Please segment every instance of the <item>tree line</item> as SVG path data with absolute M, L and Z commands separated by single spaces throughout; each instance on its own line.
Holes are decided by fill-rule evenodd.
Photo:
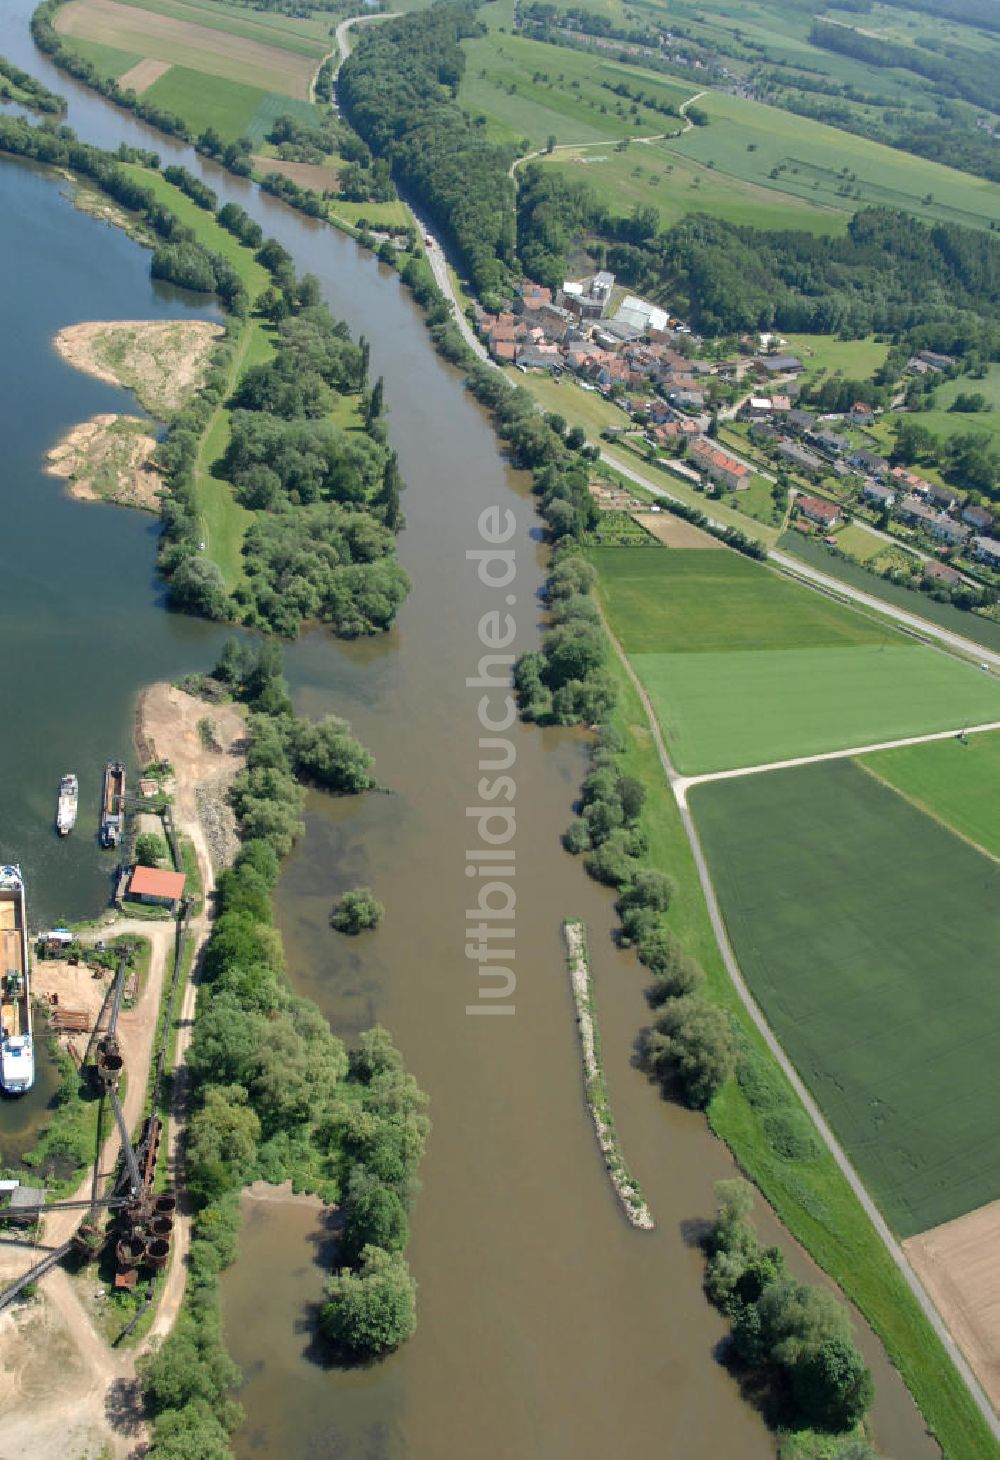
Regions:
M 498 146 L 481 135 L 456 100 L 466 61 L 459 41 L 485 32 L 472 3 L 455 0 L 367 29 L 338 75 L 338 93 L 346 115 L 377 158 L 387 158 L 397 183 L 416 204 L 427 209 L 439 229 L 452 238 L 478 294 L 485 300 L 502 294 L 509 282 L 515 257 L 514 186 L 507 173 L 515 154 L 512 148 Z

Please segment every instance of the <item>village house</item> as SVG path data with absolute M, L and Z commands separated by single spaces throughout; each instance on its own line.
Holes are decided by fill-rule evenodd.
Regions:
M 716 447 L 713 442 L 703 437 L 699 437 L 691 441 L 688 452 L 688 459 L 713 481 L 727 490 L 738 490 L 749 485 L 750 470 L 747 466 Z
M 835 504 L 820 498 L 801 496 L 796 496 L 794 505 L 803 516 L 828 528 L 834 526 L 841 520 L 842 514 L 841 509 Z
M 869 477 L 864 483 L 862 489 L 862 497 L 881 506 L 890 507 L 895 503 L 896 495 L 892 488 Z
M 752 441 L 758 444 L 768 444 L 778 439 L 779 433 L 776 427 L 766 420 L 758 420 L 751 423 L 748 433 Z
M 770 415 L 772 410 L 771 398 L 758 396 L 751 396 L 745 401 L 740 409 L 739 414 L 741 419 L 749 420 L 760 419 Z
M 987 509 L 980 506 L 970 505 L 962 509 L 961 520 L 980 534 L 986 533 L 993 523 L 993 514 Z
M 814 429 L 816 422 L 816 414 L 796 408 L 788 410 L 784 424 L 786 429 L 791 433 L 796 435 L 810 432 Z
M 889 474 L 890 468 L 887 460 L 866 449 L 861 449 L 852 453 L 848 459 L 850 464 L 860 471 L 879 479 L 883 479 Z
M 137 865 L 131 875 L 126 892 L 126 897 L 147 904 L 167 907 L 174 910 L 183 895 L 187 876 L 182 873 Z
M 932 370 L 940 372 L 950 369 L 958 363 L 955 357 L 929 350 L 920 350 L 917 358 Z
M 898 514 L 902 519 L 916 525 L 926 526 L 935 520 L 936 514 L 917 495 L 908 495 L 899 503 Z
M 978 535 L 973 538 L 973 546 L 974 556 L 979 560 L 994 568 L 1000 568 L 1000 541 L 986 536 Z
M 514 304 L 515 311 L 524 314 L 533 314 L 552 303 L 552 294 L 550 289 L 526 279 L 521 285 L 519 293 Z
M 850 450 L 850 440 L 828 428 L 810 433 L 810 439 L 816 447 L 831 456 L 841 456 Z
M 957 494 L 948 488 L 934 484 L 928 484 L 927 500 L 943 511 L 951 511 L 958 503 L 960 499 Z
M 933 560 L 929 560 L 924 563 L 922 575 L 925 579 L 942 584 L 948 587 L 953 587 L 962 581 L 960 573 L 948 564 Z
M 927 525 L 933 534 L 953 545 L 963 544 L 972 536 L 971 529 L 945 515 L 936 515 Z
M 494 360 L 501 364 L 514 363 L 518 348 L 516 340 L 491 339 L 489 343 L 489 353 Z
M 931 484 L 923 478 L 901 466 L 897 466 L 891 469 L 891 477 L 901 490 L 905 490 L 912 495 L 925 498 L 930 490 Z
M 857 401 L 852 406 L 848 418 L 852 424 L 860 426 L 867 426 L 872 424 L 874 420 L 874 409 L 865 402 Z
M 807 475 L 822 475 L 826 468 L 825 463 L 817 454 L 794 442 L 788 441 L 781 441 L 777 448 L 777 453 L 793 467 Z
M 788 355 L 767 355 L 759 357 L 753 362 L 753 366 L 757 373 L 769 377 L 786 374 L 793 374 L 801 372 L 803 368 L 801 360 L 794 356 Z

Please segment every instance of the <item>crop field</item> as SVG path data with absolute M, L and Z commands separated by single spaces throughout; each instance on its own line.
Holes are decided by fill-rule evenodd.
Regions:
M 818 206 L 798 197 L 732 178 L 666 150 L 663 143 L 634 144 L 624 153 L 598 147 L 560 150 L 541 161 L 572 181 L 583 181 L 591 187 L 599 202 L 615 213 L 626 216 L 636 205 L 656 207 L 662 227 L 667 227 L 693 212 L 704 213 L 736 224 L 775 229 L 801 229 L 817 234 L 843 233 L 849 214 L 829 206 Z
M 307 56 L 282 47 L 279 32 L 270 43 L 193 20 L 109 0 L 72 0 L 56 14 L 56 28 L 70 41 L 78 39 L 116 47 L 193 71 L 269 92 L 279 92 L 295 98 L 308 99 L 311 81 L 324 46 L 315 40 Z M 212 19 L 212 15 L 202 14 L 203 21 Z
M 184 119 L 196 136 L 209 127 L 213 127 L 224 141 L 232 141 L 248 133 L 259 111 L 269 94 L 256 87 L 214 76 L 209 83 L 203 72 L 180 66 L 173 65 L 143 93 L 145 99 Z
M 835 750 L 1000 719 L 1000 684 L 970 666 L 928 648 L 914 645 L 888 629 L 732 553 L 690 551 L 683 553 L 595 548 L 589 554 L 598 571 L 609 620 L 649 694 L 674 761 L 683 774 L 699 774 Z
M 854 210 L 863 205 L 887 205 L 930 220 L 945 220 L 985 229 L 1000 219 L 1000 190 L 991 182 L 770 106 L 710 90 L 699 103 L 712 119 L 707 127 L 695 128 L 661 146 L 673 153 L 705 164 L 712 162 L 719 173 L 796 195 L 817 203 Z M 856 178 L 849 184 L 861 197 L 844 197 L 841 170 L 846 167 Z
M 92 64 L 104 79 L 118 79 L 146 58 L 141 53 L 123 50 L 119 48 L 73 37 L 72 48 L 74 52 Z
M 690 800 L 731 939 L 753 993 L 892 1226 L 905 1237 L 958 1216 L 1000 1196 L 1000 1171 L 995 1160 L 1000 1124 L 995 1072 L 1000 1066 L 1000 982 L 994 977 L 1000 874 L 993 863 L 850 762 L 841 761 L 696 787 Z M 956 957 L 956 930 L 960 930 L 961 956 Z
M 1000 860 L 1000 732 L 971 735 L 965 744 L 955 739 L 893 749 L 863 757 L 861 763 L 876 776 L 931 815 Z

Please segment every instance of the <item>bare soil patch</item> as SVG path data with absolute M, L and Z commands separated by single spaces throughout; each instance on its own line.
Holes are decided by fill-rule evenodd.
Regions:
M 722 548 L 722 544 L 708 533 L 694 525 L 674 516 L 669 513 L 632 513 L 634 519 L 659 541 L 669 547 L 678 549 L 687 548 Z
M 136 64 L 118 78 L 118 85 L 122 90 L 131 89 L 139 96 L 171 69 L 171 63 L 147 58 Z
M 151 460 L 157 442 L 147 431 L 147 422 L 137 418 L 110 414 L 98 416 L 74 428 L 48 452 L 48 474 L 70 480 L 70 495 L 82 500 L 102 500 L 157 512 L 164 487 L 163 477 Z
M 211 705 L 171 685 L 162 682 L 144 691 L 138 701 L 136 716 L 136 741 L 144 759 L 169 759 L 175 778 L 176 814 L 179 824 L 200 842 L 214 870 L 231 863 L 238 845 L 233 814 L 227 800 L 228 788 L 243 762 L 246 728 L 240 709 L 234 704 Z M 211 732 L 211 746 L 198 727 L 204 721 Z
M 995 1408 L 1000 1409 L 1000 1264 L 996 1261 L 1000 1245 L 1000 1201 L 995 1201 L 966 1215 L 903 1242 L 903 1249 Z
M 65 36 L 89 40 L 273 92 L 308 101 L 317 59 L 196 23 L 181 20 L 112 0 L 72 0 L 56 14 L 55 28 Z
M 255 166 L 263 173 L 276 172 L 291 180 L 301 187 L 320 192 L 337 190 L 339 186 L 339 175 L 336 169 L 329 165 L 289 161 L 262 155 L 254 155 L 252 159 Z
M 205 320 L 88 322 L 60 329 L 53 344 L 67 363 L 101 380 L 133 390 L 143 406 L 159 419 L 167 419 L 184 405 L 205 380 L 213 346 L 223 333 L 222 325 Z
M 77 1010 L 88 1014 L 91 1029 L 98 1015 L 112 976 L 108 970 L 81 963 L 74 965 L 60 959 L 37 959 L 34 963 L 32 978 L 32 990 L 36 997 L 47 1003 L 52 1010 Z M 82 1055 L 87 1036 L 58 1036 L 64 1048 L 72 1037 Z

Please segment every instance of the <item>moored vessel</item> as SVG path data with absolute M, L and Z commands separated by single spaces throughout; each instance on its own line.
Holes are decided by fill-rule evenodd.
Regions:
M 63 776 L 60 782 L 57 809 L 56 826 L 60 836 L 66 836 L 74 827 L 77 815 L 79 786 L 76 774 L 69 773 Z
M 0 1038 L 0 1085 L 7 1094 L 22 1094 L 29 1090 L 34 1082 L 34 1058 L 32 1037 L 24 880 L 19 866 L 13 865 L 0 866 L 0 1017 L 3 1023 Z
M 116 847 L 121 840 L 124 829 L 125 767 L 119 760 L 106 764 L 104 776 L 100 836 L 101 844 L 105 847 Z

